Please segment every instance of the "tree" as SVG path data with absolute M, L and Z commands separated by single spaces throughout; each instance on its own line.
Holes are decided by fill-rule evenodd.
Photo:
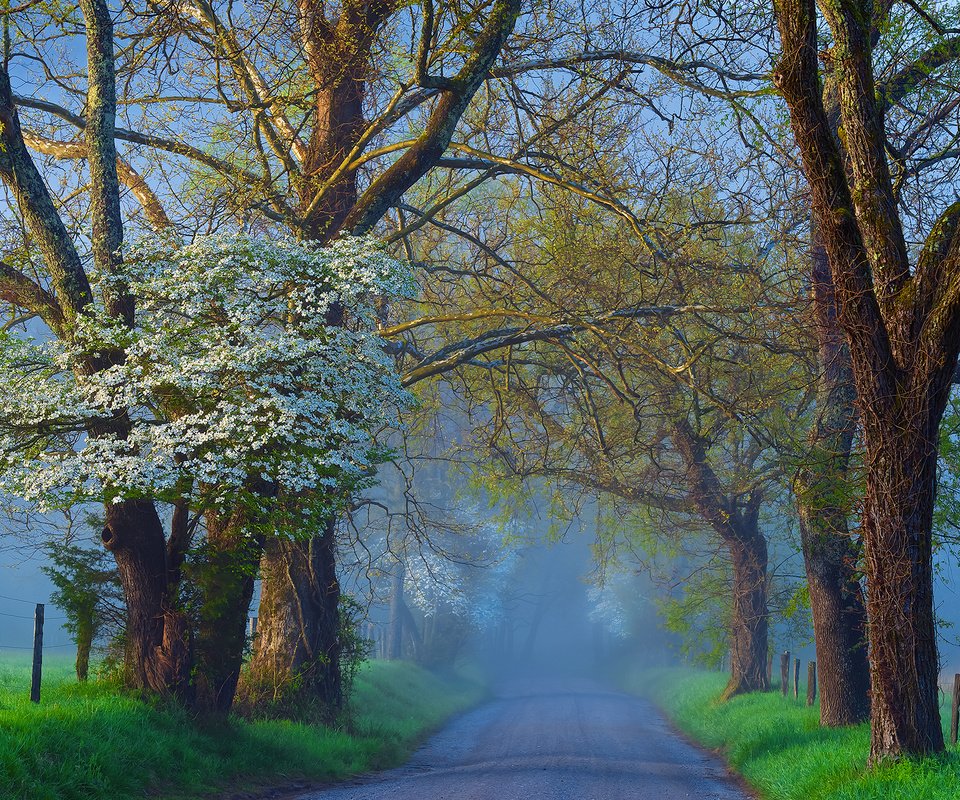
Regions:
M 363 232 L 381 223 L 389 211 L 399 241 L 430 222 L 444 206 L 494 178 L 517 174 L 589 197 L 636 226 L 633 212 L 587 170 L 574 167 L 579 155 L 573 141 L 563 142 L 566 129 L 615 91 L 629 97 L 645 65 L 680 78 L 689 68 L 626 47 L 638 37 L 631 30 L 633 12 L 597 8 L 585 30 L 579 8 L 561 2 L 529 7 L 520 19 L 520 0 L 487 3 L 411 5 L 353 0 L 336 5 L 268 4 L 243 13 L 208 1 L 164 6 L 128 20 L 124 31 L 137 55 L 124 64 L 126 127 L 114 126 L 114 136 L 167 181 L 170 206 L 183 205 L 182 220 L 171 214 L 123 159 L 119 173 L 152 225 L 172 224 L 181 230 L 244 226 L 272 232 L 281 226 L 306 239 L 328 241 L 346 231 Z M 304 569 L 308 578 L 268 587 L 255 661 L 263 658 L 264 674 L 285 663 L 284 685 L 310 685 L 317 670 L 335 671 L 337 643 L 327 622 L 336 615 L 321 603 L 337 598 L 335 548 L 279 541 L 269 543 L 263 567 L 273 577 Z M 17 96 L 19 107 L 36 111 L 27 139 L 37 151 L 75 160 L 86 153 L 73 142 L 48 135 L 88 127 L 84 112 L 59 98 Z M 441 188 L 426 208 L 407 206 L 402 195 L 427 176 L 436 176 Z M 321 639 L 325 659 L 303 661 L 298 636 Z M 57 59 L 38 53 L 45 75 L 71 79 Z M 421 379 L 450 366 L 447 359 L 424 370 Z M 325 575 L 329 584 L 319 588 L 309 581 L 310 574 Z M 196 123 L 187 128 L 172 122 L 187 115 Z M 301 610 L 305 626 L 287 624 Z M 473 101 L 482 85 L 491 91 L 479 102 Z M 194 67 L 189 71 L 176 68 L 186 58 Z M 552 153 L 556 142 L 571 145 Z
M 77 649 L 75 667 L 78 680 L 82 682 L 88 679 L 90 657 L 94 642 L 106 631 L 112 629 L 118 634 L 122 631 L 123 596 L 117 573 L 108 554 L 101 548 L 84 547 L 73 543 L 56 543 L 46 548 L 51 564 L 42 569 L 56 587 L 50 598 L 66 615 L 65 626 L 74 638 Z
M 46 269 L 43 281 L 5 262 L 0 269 L 0 296 L 12 305 L 40 318 L 64 345 L 71 345 L 95 299 L 77 240 L 71 236 L 27 148 L 10 82 L 9 60 L 6 56 L 0 71 L 0 178 L 12 193 L 32 241 Z M 123 499 L 105 506 L 104 541 L 115 557 L 126 600 L 127 682 L 133 686 L 166 691 L 181 684 L 185 677 L 182 659 L 170 649 L 171 631 L 179 625 L 178 617 L 168 602 L 163 528 L 152 502 L 138 498 Z M 108 277 L 117 272 L 123 235 L 114 134 L 116 107 L 113 23 L 108 7 L 99 0 L 91 0 L 80 5 L 86 30 L 87 66 L 87 114 L 84 132 L 84 147 L 88 162 L 91 234 L 93 262 L 100 275 Z M 119 327 L 132 325 L 133 303 L 121 280 L 106 286 L 103 298 L 104 313 Z M 85 432 L 93 443 L 105 437 L 123 439 L 129 428 L 129 417 L 121 409 L 91 424 Z M 90 376 L 117 364 L 121 356 L 116 350 L 85 351 L 73 366 L 79 375 Z
M 70 344 L 57 339 L 33 342 L 8 334 L 0 358 L 0 432 L 4 438 L 3 487 L 43 508 L 94 500 L 112 507 L 131 498 L 173 506 L 173 532 L 168 546 L 169 594 L 187 625 L 193 625 L 178 595 L 183 562 L 201 517 L 205 539 L 195 581 L 199 598 L 189 694 L 199 709 L 226 712 L 232 703 L 243 655 L 246 618 L 265 535 L 295 537 L 336 512 L 353 492 L 369 484 L 382 452 L 369 438 L 369 427 L 390 418 L 406 397 L 375 333 L 376 303 L 406 286 L 405 268 L 370 240 L 346 237 L 327 248 L 292 241 L 270 243 L 245 237 L 207 237 L 181 247 L 163 238 L 128 248 L 122 265 L 93 284 L 108 294 L 111 282 L 120 281 L 137 304 L 137 320 L 122 326 L 92 303 Z M 108 368 L 86 375 L 74 366 L 89 353 L 105 349 L 124 354 Z M 85 437 L 81 434 L 122 410 L 128 420 L 124 436 Z M 343 323 L 332 328 L 327 323 L 330 305 L 340 307 Z M 191 629 L 174 645 L 188 651 Z
M 294 16 L 298 32 L 296 45 L 306 70 L 299 77 L 311 87 L 312 107 L 304 111 L 308 137 L 304 143 L 277 104 L 268 103 L 262 129 L 293 184 L 298 203 L 292 209 L 273 193 L 270 201 L 280 208 L 277 217 L 306 239 L 329 242 L 343 231 L 368 232 L 443 155 L 458 123 L 514 27 L 520 8 L 519 0 L 497 0 L 483 20 L 476 9 L 464 16 L 479 25 L 465 59 L 449 77 L 427 73 L 441 65 L 431 55 L 436 30 L 441 30 L 431 4 L 427 3 L 417 64 L 417 81 L 426 96 L 415 101 L 415 105 L 434 97 L 424 130 L 399 158 L 359 192 L 356 160 L 394 110 L 392 102 L 385 119 L 367 123 L 363 103 L 368 79 L 376 72 L 371 62 L 378 32 L 400 8 L 389 2 L 346 2 L 336 15 L 321 7 L 296 6 Z M 335 520 L 329 520 L 317 540 L 303 543 L 276 540 L 265 550 L 263 566 L 264 586 L 260 616 L 260 633 L 250 673 L 260 682 L 270 675 L 277 684 L 297 685 L 318 692 L 333 706 L 339 704 L 338 623 L 339 586 L 336 577 Z M 257 67 L 239 48 L 235 32 L 223 27 L 211 5 L 186 7 L 185 13 L 202 31 L 200 40 L 214 59 L 225 60 L 238 80 L 251 109 L 275 88 L 266 86 Z
M 863 525 L 871 663 L 871 762 L 943 750 L 937 698 L 937 654 L 932 592 L 932 530 L 939 428 L 960 347 L 960 285 L 956 265 L 960 237 L 955 236 L 960 207 L 955 202 L 941 212 L 914 259 L 910 255 L 887 154 L 886 100 L 875 77 L 876 32 L 890 9 L 865 2 L 823 3 L 822 12 L 833 39 L 829 57 L 835 73 L 845 153 L 834 139 L 822 98 L 817 43 L 818 10 L 814 2 L 787 0 L 775 4 L 782 51 L 776 65 L 775 82 L 786 101 L 811 191 L 815 220 L 823 240 L 835 288 L 838 319 L 848 339 L 864 437 L 866 476 Z M 900 81 L 917 85 L 928 71 L 943 63 L 952 41 L 940 36 L 923 59 L 897 75 Z
M 809 446 L 803 453 L 793 481 L 816 641 L 821 725 L 838 726 L 858 723 L 870 717 L 870 681 L 867 645 L 867 614 L 859 573 L 862 553 L 848 528 L 855 488 L 849 470 L 856 424 L 855 394 L 849 352 L 837 322 L 833 285 L 824 249 L 815 241 L 812 256 L 811 280 L 818 354 L 817 395 L 813 419 L 807 437 Z
M 473 414 L 485 435 L 481 446 L 495 455 L 507 476 L 554 481 L 560 491 L 602 493 L 628 503 L 655 507 L 671 520 L 663 534 L 707 528 L 728 553 L 732 569 L 730 620 L 735 659 L 728 695 L 766 688 L 768 553 L 759 513 L 764 502 L 772 501 L 782 484 L 784 461 L 780 446 L 804 407 L 803 387 L 809 375 L 789 332 L 770 342 L 761 332 L 797 301 L 779 253 L 756 256 L 750 223 L 730 224 L 731 214 L 705 190 L 676 205 L 669 190 L 650 198 L 659 210 L 657 238 L 636 239 L 627 225 L 606 224 L 590 207 L 559 194 L 538 193 L 527 228 L 512 222 L 510 249 L 498 253 L 497 267 L 477 291 L 488 312 L 519 321 L 515 329 L 500 331 L 515 346 L 508 357 L 479 349 L 491 340 L 478 333 L 476 357 L 456 375 L 465 388 L 453 393 L 481 405 Z M 477 323 L 469 311 L 480 303 L 464 290 L 456 296 L 438 289 L 437 296 L 446 300 L 444 321 L 461 316 L 465 329 Z M 409 350 L 445 352 L 442 348 L 423 344 L 435 329 L 426 316 L 420 320 L 419 341 Z M 497 473 L 487 484 L 499 484 L 504 477 Z

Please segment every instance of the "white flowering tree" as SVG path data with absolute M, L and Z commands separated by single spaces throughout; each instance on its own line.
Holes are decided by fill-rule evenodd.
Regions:
M 171 504 L 175 510 L 166 554 L 175 581 L 194 530 L 204 521 L 205 544 L 197 573 L 201 600 L 196 641 L 195 691 L 198 705 L 223 710 L 231 704 L 241 663 L 245 620 L 265 535 L 311 535 L 359 488 L 370 483 L 383 454 L 369 435 L 373 427 L 393 422 L 407 398 L 377 336 L 377 305 L 407 288 L 408 270 L 371 238 L 345 237 L 325 247 L 289 240 L 269 241 L 241 236 L 210 236 L 184 246 L 163 238 L 148 239 L 125 252 L 121 270 L 91 278 L 106 297 L 121 287 L 136 300 L 136 324 L 120 324 L 95 303 L 78 319 L 73 338 L 29 339 L 12 334 L 3 336 L 0 356 L 0 488 L 46 509 L 93 501 L 114 505 L 133 499 Z M 105 353 L 115 354 L 103 369 L 84 368 Z
M 518 565 L 519 553 L 508 532 L 501 525 L 490 522 L 482 509 L 475 507 L 455 511 L 437 527 L 426 531 L 424 537 L 409 531 L 400 547 L 393 543 L 394 555 L 400 559 L 399 573 L 403 581 L 400 596 L 395 585 L 391 597 L 391 605 L 401 604 L 402 629 L 409 625 L 416 644 L 416 656 L 421 662 L 434 666 L 451 664 L 471 635 L 488 633 L 498 628 L 506 617 L 511 583 Z M 419 631 L 413 616 L 404 613 L 407 601 L 420 618 Z M 398 657 L 399 638 L 390 657 Z M 391 607 L 391 618 L 398 610 Z
M 369 436 L 370 427 L 392 419 L 406 397 L 376 335 L 376 299 L 403 291 L 406 267 L 390 257 L 372 239 L 346 237 L 325 248 L 288 240 L 273 242 L 245 237 L 211 236 L 181 247 L 158 238 L 146 241 L 126 252 L 121 276 L 137 301 L 136 325 L 130 329 L 95 311 L 82 318 L 74 341 L 33 340 L 6 333 L 0 353 L 0 487 L 46 509 L 91 500 L 110 502 L 133 496 L 189 503 L 192 508 L 230 510 L 239 502 L 271 502 L 275 496 L 309 492 L 311 508 L 328 514 L 349 492 L 370 479 L 379 455 Z M 88 375 L 77 366 L 105 349 L 123 352 L 120 362 Z M 125 434 L 88 435 L 88 430 L 123 413 L 131 420 Z M 345 310 L 346 324 L 328 325 L 331 307 Z M 268 493 L 254 486 L 276 487 Z

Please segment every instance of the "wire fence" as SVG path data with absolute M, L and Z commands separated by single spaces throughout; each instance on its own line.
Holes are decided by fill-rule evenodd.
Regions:
M 35 644 L 15 644 L 10 642 L 4 634 L 8 634 L 0 623 L 0 651 L 7 650 L 16 650 L 31 651 L 35 650 Z M 75 642 L 69 640 L 53 643 L 42 642 L 42 650 L 54 650 L 76 647 Z M 32 614 L 18 614 L 0 611 L 0 618 L 13 619 L 27 621 L 36 621 L 36 611 Z M 36 608 L 39 604 L 46 607 L 46 603 L 40 604 L 34 601 L 2 594 L 0 594 L 0 600 L 4 600 L 19 603 Z M 44 622 L 64 622 L 69 618 L 62 616 L 44 616 Z

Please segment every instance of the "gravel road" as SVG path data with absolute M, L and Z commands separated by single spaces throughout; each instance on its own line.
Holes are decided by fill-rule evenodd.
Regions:
M 690 745 L 675 734 L 648 702 L 580 679 L 519 681 L 503 688 L 493 700 L 453 721 L 425 744 L 405 766 L 302 796 L 302 800 L 640 800 L 681 800 L 747 800 L 748 796 L 728 775 L 720 761 Z

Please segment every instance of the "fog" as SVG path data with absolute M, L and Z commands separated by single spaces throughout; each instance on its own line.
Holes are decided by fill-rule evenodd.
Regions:
M 707 646 L 698 648 L 696 639 L 718 635 L 718 630 L 691 630 L 685 636 L 665 629 L 661 603 L 681 590 L 685 570 L 653 576 L 639 564 L 604 565 L 597 562 L 593 509 L 583 508 L 583 518 L 565 522 L 560 533 L 534 502 L 534 512 L 505 537 L 501 528 L 492 524 L 494 552 L 482 552 L 474 564 L 467 559 L 478 531 L 449 529 L 436 542 L 418 535 L 410 546 L 410 530 L 394 531 L 387 537 L 379 519 L 343 537 L 344 587 L 361 605 L 364 615 L 359 629 L 370 641 L 370 655 L 383 657 L 391 626 L 389 561 L 395 561 L 399 551 L 406 560 L 405 599 L 412 609 L 420 640 L 436 621 L 455 613 L 467 620 L 456 649 L 456 660 L 480 665 L 493 674 L 597 674 L 607 678 L 627 663 L 639 667 L 686 663 L 702 666 Z M 70 655 L 74 652 L 62 611 L 49 604 L 53 586 L 41 569 L 48 564 L 41 545 L 50 530 L 41 533 L 14 529 L 6 534 L 0 554 L 0 650 L 10 653 L 27 653 L 32 647 L 34 604 L 47 603 L 44 647 L 46 653 Z M 936 604 L 941 626 L 940 657 L 943 677 L 960 671 L 960 604 L 956 553 L 945 547 L 937 555 Z M 775 653 L 785 649 L 804 660 L 816 658 L 808 610 L 786 624 L 776 613 L 776 600 L 771 598 L 770 648 Z M 772 536 L 772 567 L 799 581 L 803 563 L 790 542 Z M 368 536 L 379 527 L 384 546 L 362 560 L 356 559 L 356 535 Z M 462 498 L 450 493 L 448 507 L 439 502 L 431 507 L 439 517 L 465 505 Z M 402 657 L 434 660 L 416 649 L 407 633 L 402 644 Z M 425 571 L 434 586 L 417 586 L 418 562 L 432 565 Z M 450 572 L 438 575 L 437 564 L 451 564 Z M 459 538 L 464 547 L 459 551 L 449 541 Z M 250 614 L 255 616 L 258 599 L 255 594 Z

